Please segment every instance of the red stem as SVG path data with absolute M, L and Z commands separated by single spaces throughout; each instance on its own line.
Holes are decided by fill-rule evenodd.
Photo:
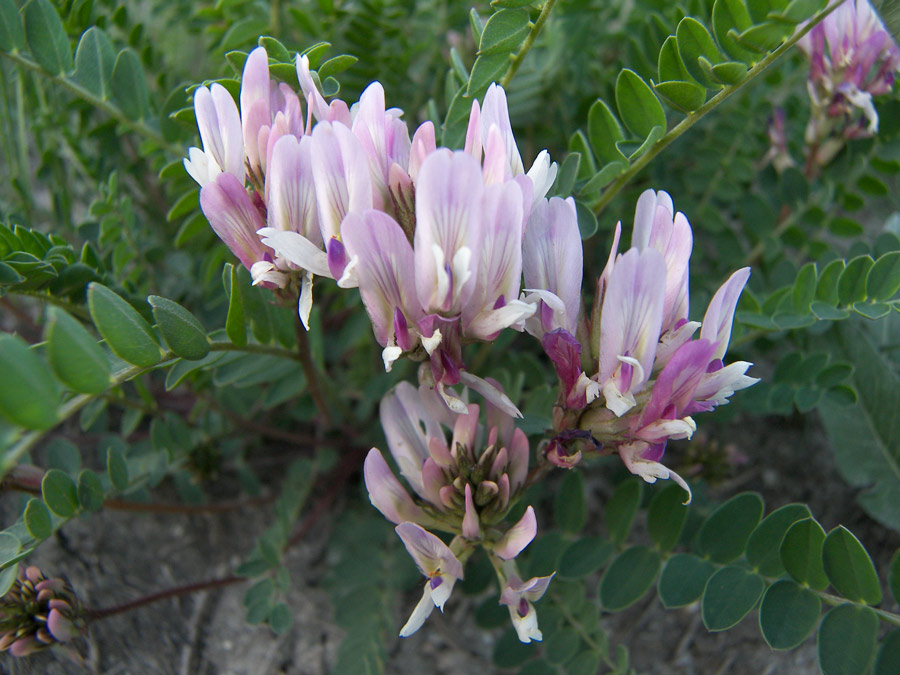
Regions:
M 230 576 L 221 578 L 175 587 L 142 597 L 129 602 L 107 608 L 95 609 L 85 609 L 85 619 L 89 622 L 98 620 L 129 611 L 161 600 L 190 594 L 196 592 L 218 588 L 234 584 L 240 582 L 247 581 L 245 577 Z

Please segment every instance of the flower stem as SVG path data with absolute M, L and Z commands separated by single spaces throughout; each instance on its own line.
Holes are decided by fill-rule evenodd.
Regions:
M 298 343 L 298 349 L 297 356 L 307 380 L 307 386 L 316 408 L 325 427 L 330 428 L 333 422 L 329 408 L 320 386 L 320 379 L 319 374 L 312 360 L 309 338 L 306 330 L 298 317 L 295 322 L 295 330 Z
M 835 0 L 777 48 L 748 70 L 745 79 L 734 85 L 727 85 L 698 109 L 687 114 L 685 118 L 674 127 L 644 154 L 619 175 L 597 200 L 590 205 L 598 216 L 619 192 L 626 185 L 653 159 L 674 141 L 687 131 L 705 116 L 762 74 L 768 67 L 794 46 L 806 34 L 829 14 L 842 4 L 844 0 Z
M 540 14 L 519 50 L 512 59 L 506 71 L 498 83 L 505 89 L 508 88 L 510 83 L 533 45 L 534 41 L 546 22 L 557 0 L 546 0 L 543 6 Z
M 85 609 L 85 619 L 90 622 L 127 612 L 158 601 L 191 594 L 197 592 L 219 588 L 246 581 L 246 578 L 234 575 L 175 587 L 144 596 L 129 602 L 107 608 L 93 609 Z

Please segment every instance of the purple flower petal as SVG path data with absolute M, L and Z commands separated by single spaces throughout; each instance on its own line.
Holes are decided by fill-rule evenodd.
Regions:
M 514 558 L 529 545 L 536 535 L 537 531 L 536 517 L 533 508 L 529 505 L 521 519 L 498 541 L 494 548 L 494 552 L 504 560 L 510 560 Z
M 201 208 L 217 235 L 239 259 L 244 266 L 249 270 L 255 262 L 263 260 L 266 254 L 264 247 L 256 233 L 265 225 L 262 217 L 239 180 L 229 173 L 222 173 L 213 181 L 204 186 L 200 193 L 200 202 Z
M 414 503 L 409 495 L 393 474 L 380 452 L 376 448 L 372 448 L 369 452 L 364 463 L 364 479 L 371 503 L 389 520 L 397 524 L 406 521 L 422 522 L 425 518 L 425 513 Z
M 396 345 L 394 326 L 395 310 L 400 309 L 405 316 L 408 324 L 413 324 L 421 318 L 421 312 L 415 300 L 415 290 L 413 286 L 415 265 L 413 250 L 401 227 L 387 214 L 374 210 L 368 210 L 361 214 L 351 213 L 346 216 L 342 225 L 343 241 L 351 260 L 356 260 L 356 271 L 362 298 L 373 324 L 378 342 L 384 347 Z

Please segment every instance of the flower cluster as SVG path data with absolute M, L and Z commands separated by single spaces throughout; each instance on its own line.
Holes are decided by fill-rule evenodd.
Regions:
M 22 657 L 58 644 L 67 642 L 79 634 L 80 604 L 68 583 L 61 579 L 48 579 L 37 567 L 31 566 L 23 570 L 11 588 L 0 601 L 0 651 L 8 651 L 12 656 Z
M 877 132 L 878 120 L 872 97 L 888 93 L 893 85 L 896 71 L 900 68 L 900 50 L 867 0 L 847 0 L 796 43 L 811 60 L 808 88 L 812 104 L 811 116 L 806 132 L 806 142 L 813 147 L 819 147 L 817 161 L 824 165 L 840 150 L 845 139 L 870 136 Z
M 690 438 L 696 427 L 691 415 L 727 402 L 729 395 L 758 381 L 744 374 L 751 364 L 739 361 L 726 366 L 722 363 L 730 339 L 734 310 L 749 275 L 749 267 L 736 271 L 712 298 L 702 323 L 688 320 L 688 267 L 693 241 L 689 222 L 681 212 L 676 213 L 668 193 L 647 190 L 638 199 L 631 248 L 623 254 L 617 253 L 622 225 L 618 224 L 608 261 L 598 281 L 593 310 L 585 335 L 590 335 L 588 366 L 592 375 L 585 374 L 581 344 L 569 330 L 561 328 L 543 334 L 542 345 L 554 363 L 562 391 L 556 417 L 557 430 L 563 432 L 549 445 L 546 455 L 551 462 L 570 467 L 581 455 L 570 450 L 573 439 L 589 438 L 594 447 L 618 452 L 628 469 L 651 483 L 658 478 L 673 478 L 689 491 L 683 480 L 660 463 L 668 439 Z M 692 339 L 699 327 L 699 339 Z
M 304 117 L 299 97 L 288 86 L 270 79 L 266 51 L 259 47 L 248 56 L 241 81 L 240 110 L 222 86 L 198 87 L 193 98 L 204 149 L 192 148 L 184 165 L 201 186 L 201 207 L 216 232 L 251 272 L 254 282 L 281 288 L 299 284 L 299 314 L 306 325 L 311 307 L 313 275 L 331 277 L 343 288 L 359 287 L 387 368 L 403 354 L 431 362 L 431 377 L 440 392 L 460 382 L 496 398 L 482 380 L 464 371 L 462 344 L 475 340 L 492 340 L 504 327 L 522 328 L 535 311 L 537 294 L 520 297 L 524 247 L 529 256 L 528 230 L 566 229 L 578 238 L 574 202 L 544 198 L 555 179 L 557 167 L 543 150 L 527 174 L 512 133 L 504 89 L 492 84 L 481 103 L 473 101 L 464 151 L 436 147 L 434 124 L 425 121 L 411 137 L 398 109 L 385 109 L 384 90 L 378 82 L 372 83 L 352 107 L 336 99 L 329 106 L 316 88 L 306 57 L 298 57 L 297 70 L 308 113 Z M 444 399 L 457 413 L 466 411 L 463 402 L 448 395 Z M 526 283 L 536 275 L 525 270 Z M 577 309 L 568 308 L 573 321 Z
M 535 537 L 537 526 L 533 509 L 529 505 L 519 522 L 504 531 L 501 523 L 526 483 L 530 450 L 524 433 L 513 426 L 513 418 L 488 402 L 485 425 L 480 424 L 480 406 L 470 403 L 465 414 L 452 413 L 432 388 L 401 383 L 383 399 L 379 413 L 392 456 L 413 493 L 413 497 L 392 473 L 381 452 L 373 447 L 366 459 L 364 469 L 365 482 L 373 505 L 387 518 L 397 524 L 396 531 L 427 580 L 421 600 L 400 633 L 403 638 L 417 631 L 436 606 L 442 610 L 456 581 L 463 578 L 463 564 L 477 545 L 484 547 L 505 585 L 501 601 L 509 607 L 511 618 L 522 642 L 541 639 L 532 602 L 544 594 L 551 577 L 533 578 L 523 583 L 513 560 Z M 449 546 L 425 528 L 455 533 Z M 449 446 L 444 429 L 453 430 Z

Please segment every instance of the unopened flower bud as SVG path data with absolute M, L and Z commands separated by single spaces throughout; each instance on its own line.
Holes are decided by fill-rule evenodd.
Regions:
M 60 643 L 66 642 L 77 636 L 80 630 L 81 618 L 80 605 L 71 587 L 63 579 L 47 579 L 38 567 L 31 566 L 20 572 L 20 576 L 0 602 L 0 651 L 7 651 L 14 656 L 24 656 Z

